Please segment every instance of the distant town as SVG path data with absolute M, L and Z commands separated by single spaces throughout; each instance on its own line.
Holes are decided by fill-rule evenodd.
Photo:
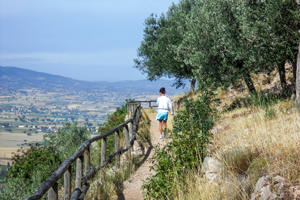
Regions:
M 143 100 L 155 100 L 158 95 L 158 91 L 161 86 L 167 87 L 168 96 L 176 95 L 183 91 L 182 89 L 177 90 L 172 86 L 172 81 L 164 80 L 160 80 L 156 82 L 151 82 L 146 80 L 136 81 L 104 82 L 93 82 L 79 81 L 59 76 L 22 69 L 14 67 L 0 67 L 0 133 L 18 133 L 29 137 L 41 133 L 57 132 L 66 122 L 77 122 L 78 126 L 86 126 L 96 135 L 99 128 L 105 121 L 108 114 L 114 112 L 117 108 L 125 104 L 126 99 Z M 16 145 L 28 145 L 26 138 L 22 143 Z
M 90 128 L 92 132 L 96 133 L 99 126 L 105 121 L 107 114 L 114 112 L 116 108 L 125 104 L 125 100 L 130 96 L 131 99 L 147 100 L 155 99 L 158 95 L 144 94 L 129 94 L 120 91 L 120 93 L 116 92 L 107 93 L 104 91 L 98 91 L 92 94 L 83 91 L 79 92 L 74 91 L 61 93 L 62 92 L 45 92 L 35 89 L 24 89 L 17 92 L 12 96 L 0 96 L 0 132 L 6 132 L 23 133 L 29 136 L 42 132 L 46 133 L 53 132 L 57 132 L 58 128 L 63 127 L 63 124 L 67 122 L 77 122 L 79 126 L 86 126 Z

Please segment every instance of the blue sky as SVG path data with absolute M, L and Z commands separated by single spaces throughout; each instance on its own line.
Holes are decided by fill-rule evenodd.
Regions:
M 74 79 L 92 81 L 107 81 L 136 80 L 145 79 L 147 75 L 142 75 L 141 72 L 133 67 L 134 63 L 132 59 L 136 58 L 136 52 L 143 38 L 144 21 L 153 13 L 159 15 L 166 13 L 172 2 L 176 3 L 180 0 L 53 0 L 49 1 L 33 0 L 0 0 L 0 66 L 11 66 L 33 70 L 72 78 Z

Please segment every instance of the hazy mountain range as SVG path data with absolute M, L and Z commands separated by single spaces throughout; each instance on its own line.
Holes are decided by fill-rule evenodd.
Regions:
M 151 82 L 147 80 L 129 81 L 109 82 L 102 81 L 98 82 L 92 82 L 76 80 L 62 76 L 49 74 L 15 67 L 0 67 L 0 89 L 1 93 L 6 92 L 10 92 L 17 91 L 21 89 L 29 89 L 34 88 L 48 91 L 57 90 L 72 90 L 76 91 L 85 90 L 102 90 L 108 92 L 117 92 L 121 90 L 131 90 L 136 92 L 153 93 L 158 93 L 160 87 L 166 87 L 168 95 L 173 95 L 181 93 L 184 91 L 188 91 L 188 87 L 177 89 L 175 87 L 171 87 L 174 81 L 160 79 L 160 80 Z

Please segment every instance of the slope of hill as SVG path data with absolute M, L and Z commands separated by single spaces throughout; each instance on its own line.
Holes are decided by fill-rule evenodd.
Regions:
M 147 80 L 131 81 L 109 82 L 102 81 L 96 82 L 81 81 L 61 76 L 55 75 L 14 67 L 0 67 L 0 79 L 1 91 L 7 91 L 11 92 L 16 91 L 20 89 L 27 89 L 34 88 L 51 91 L 54 90 L 73 90 L 78 91 L 83 90 L 87 90 L 91 92 L 94 90 L 101 90 L 107 92 L 115 92 L 127 90 L 131 90 L 137 92 L 149 93 L 153 93 L 157 94 L 158 89 L 163 86 L 168 88 L 168 94 L 173 95 L 189 90 L 184 88 L 176 89 L 170 86 L 174 83 L 170 80 L 160 80 L 152 82 Z
M 30 88 L 35 88 L 44 89 L 56 87 L 73 89 L 72 88 L 79 85 L 87 87 L 88 86 L 88 82 L 74 80 L 70 78 L 62 77 L 63 76 L 53 75 L 49 74 L 15 67 L 1 67 L 0 65 L 0 83 L 2 87 L 2 88 L 6 88 L 12 90 Z

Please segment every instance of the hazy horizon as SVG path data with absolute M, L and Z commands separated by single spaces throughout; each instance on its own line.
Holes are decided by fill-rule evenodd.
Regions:
M 107 81 L 142 80 L 146 79 L 146 75 L 144 75 L 138 70 L 132 67 L 134 64 L 133 59 L 137 56 L 136 52 L 143 38 L 144 21 L 153 13 L 159 16 L 167 11 L 172 2 L 177 3 L 179 1 L 169 0 L 160 1 L 156 0 L 149 1 L 127 0 L 120 1 L 116 0 L 104 1 L 91 0 L 87 1 L 71 0 L 61 1 L 55 0 L 50 2 L 44 1 L 30 0 L 26 1 L 18 0 L 12 1 L 0 0 L 0 66 L 7 67 L 15 67 L 62 76 L 78 80 L 91 81 Z

